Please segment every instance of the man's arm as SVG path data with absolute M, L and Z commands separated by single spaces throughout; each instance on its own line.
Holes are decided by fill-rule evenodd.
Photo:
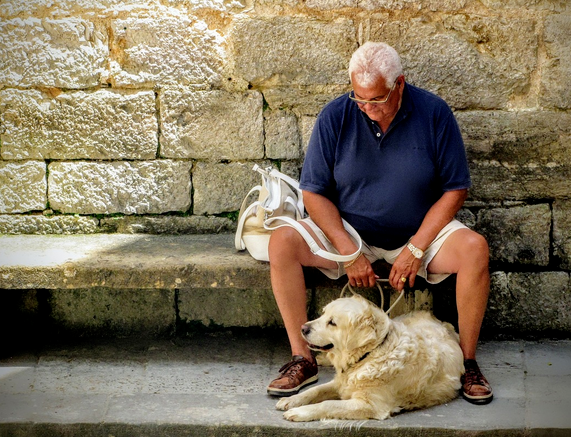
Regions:
M 355 252 L 357 247 L 345 229 L 338 209 L 330 200 L 323 196 L 309 191 L 303 191 L 304 205 L 311 218 L 327 237 L 340 254 L 347 255 Z M 353 265 L 347 269 L 347 275 L 352 286 L 366 286 L 371 287 L 375 285 L 376 277 L 370 263 L 364 256 L 360 256 Z
M 451 221 L 462 206 L 467 197 L 468 189 L 446 191 L 442 196 L 428 211 L 417 233 L 412 237 L 410 242 L 415 246 L 423 250 L 425 250 L 436 237 L 440 231 L 445 226 Z M 404 284 L 400 279 L 402 277 L 407 277 L 411 286 L 413 286 L 415 278 L 421 263 L 421 260 L 416 259 L 409 250 L 405 248 L 394 263 L 390 273 L 389 278 L 391 285 L 399 290 L 403 290 Z

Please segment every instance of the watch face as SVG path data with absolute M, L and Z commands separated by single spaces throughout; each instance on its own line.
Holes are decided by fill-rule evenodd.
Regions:
M 422 250 L 417 248 L 410 243 L 407 246 L 415 258 L 420 259 L 423 257 L 424 253 Z

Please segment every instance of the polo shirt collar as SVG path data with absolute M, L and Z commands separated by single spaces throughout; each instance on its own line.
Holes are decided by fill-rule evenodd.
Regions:
M 402 99 L 401 106 L 395 117 L 390 125 L 393 125 L 405 119 L 412 111 L 414 107 L 413 101 L 410 95 L 409 86 L 405 81 L 405 86 L 404 86 Z
M 405 109 L 406 113 L 407 113 L 411 112 L 414 106 L 413 100 L 412 99 L 410 95 L 410 86 L 406 81 L 405 84 L 403 92 L 403 101 L 401 106 L 401 110 Z

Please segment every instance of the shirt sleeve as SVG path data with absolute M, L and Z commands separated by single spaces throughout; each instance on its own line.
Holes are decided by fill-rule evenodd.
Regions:
M 328 104 L 318 116 L 311 135 L 302 169 L 300 180 L 300 188 L 332 199 L 335 191 L 335 181 L 333 173 L 335 158 L 335 151 L 337 143 L 337 131 L 330 109 Z
M 452 112 L 448 107 L 448 112 L 439 126 L 437 133 L 437 155 L 436 157 L 439 170 L 439 174 L 441 185 L 443 191 L 449 191 L 463 189 L 467 189 L 471 187 L 471 181 L 466 153 L 460 130 Z

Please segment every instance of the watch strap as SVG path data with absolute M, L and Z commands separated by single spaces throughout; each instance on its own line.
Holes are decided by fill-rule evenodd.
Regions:
M 415 258 L 420 259 L 424 256 L 424 252 L 423 250 L 416 247 L 411 243 L 409 242 L 407 245 L 407 247 L 411 252 Z

